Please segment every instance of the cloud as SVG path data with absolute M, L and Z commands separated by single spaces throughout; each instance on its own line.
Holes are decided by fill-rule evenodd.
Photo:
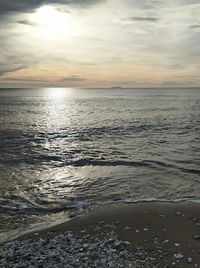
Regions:
M 11 69 L 0 69 L 0 76 L 2 76 L 6 74 L 15 72 L 21 70 L 25 68 L 25 66 L 20 66 L 22 67 L 19 67 Z
M 37 26 L 37 24 L 33 22 L 32 22 L 29 20 L 24 19 L 24 20 L 17 21 L 17 23 L 24 25 L 33 26 Z
M 80 77 L 76 75 L 71 75 L 73 76 L 63 78 L 61 81 L 64 82 L 78 82 L 88 80 L 86 78 Z
M 71 5 L 82 6 L 82 7 L 96 4 L 101 2 L 104 0 L 55 0 L 57 1 L 51 0 L 15 0 L 17 1 L 11 0 L 0 0 L 0 13 L 15 12 L 20 12 L 29 11 L 43 5 L 48 4 L 57 5 L 55 4 Z
M 148 84 L 163 81 L 182 83 L 177 77 L 172 77 L 172 73 L 188 75 L 184 82 L 191 81 L 190 75 L 194 74 L 199 77 L 200 64 L 199 49 L 200 37 L 198 33 L 200 31 L 199 12 L 200 5 L 199 0 L 175 0 L 169 3 L 164 0 L 157 1 L 151 0 L 128 0 L 122 1 L 114 0 L 14 0 L 0 0 L 0 70 L 1 82 L 7 80 L 7 84 L 48 83 L 45 81 L 59 85 L 80 85 L 89 86 L 101 84 L 109 86 L 112 80 L 114 85 L 126 85 L 125 80 L 128 86 L 139 83 Z M 49 37 L 43 33 L 43 28 L 34 14 L 36 8 L 49 3 L 58 10 L 66 14 L 66 18 L 72 23 L 60 38 L 54 38 L 54 33 Z M 26 71 L 20 71 L 21 66 L 26 66 Z M 159 75 L 152 75 L 153 72 Z
M 200 29 L 200 25 L 196 24 L 197 25 L 191 25 L 190 28 L 193 29 Z
M 30 78 L 26 77 L 27 78 L 20 78 L 20 77 L 18 78 L 12 77 L 8 77 L 3 79 L 7 81 L 11 81 L 15 82 L 13 81 L 22 82 L 31 82 L 35 83 L 37 82 L 42 83 L 46 83 L 50 82 L 46 80 L 42 80 Z
M 134 17 L 130 17 L 122 19 L 124 21 L 132 21 L 141 22 L 139 21 L 144 22 L 156 22 L 160 20 L 160 18 L 154 17 L 147 17 L 133 16 Z
M 123 2 L 128 2 L 128 3 L 130 7 L 134 7 L 134 11 L 136 9 L 149 10 L 154 9 L 160 6 L 162 6 L 165 1 L 161 0 L 127 0 Z
M 187 77 L 183 76 L 182 77 L 174 79 L 175 80 L 172 80 L 161 82 L 159 86 L 166 87 L 191 87 L 189 88 L 193 87 L 197 87 L 199 88 L 200 81 L 194 77 L 195 78 L 191 77 Z

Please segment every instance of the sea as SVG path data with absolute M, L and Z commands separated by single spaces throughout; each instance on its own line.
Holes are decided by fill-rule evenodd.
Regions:
M 104 204 L 119 202 L 146 202 L 161 201 L 180 202 L 186 200 L 193 202 L 199 202 L 200 198 L 200 88 L 140 88 L 128 89 L 120 88 L 100 89 L 48 88 L 27 89 L 0 89 L 0 242 L 5 241 L 23 232 L 29 231 L 35 228 L 40 228 L 78 216 L 88 210 Z

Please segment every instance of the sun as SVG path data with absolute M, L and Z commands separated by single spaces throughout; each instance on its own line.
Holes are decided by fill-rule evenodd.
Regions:
M 35 22 L 37 29 L 38 34 L 43 38 L 45 39 L 52 40 L 56 40 L 65 39 L 67 36 L 80 34 L 81 30 L 80 31 L 80 27 L 77 23 L 70 15 L 70 14 L 62 12 L 58 10 L 53 6 L 47 5 L 38 8 L 33 16 L 33 21 Z

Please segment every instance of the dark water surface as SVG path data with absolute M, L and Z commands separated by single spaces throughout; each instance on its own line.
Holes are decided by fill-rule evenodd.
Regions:
M 68 214 L 80 212 L 90 206 L 112 201 L 129 201 L 159 199 L 175 200 L 184 198 L 199 201 L 200 195 L 200 89 L 97 89 L 58 89 L 0 89 L 0 227 L 2 238 L 13 229 L 17 232 L 28 229 L 33 224 L 45 224 L 51 221 L 65 218 Z

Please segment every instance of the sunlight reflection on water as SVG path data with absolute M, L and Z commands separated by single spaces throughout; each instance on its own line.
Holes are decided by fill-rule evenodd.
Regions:
M 65 97 L 70 97 L 72 94 L 72 89 L 68 88 L 48 88 L 47 90 L 46 88 L 47 96 L 51 99 L 61 99 Z
M 199 198 L 200 109 L 200 91 L 176 91 L 152 89 L 144 90 L 99 90 L 60 88 L 48 88 L 50 89 L 0 91 L 0 146 L 1 150 L 0 159 L 0 207 L 1 216 L 0 225 L 1 229 L 13 227 L 15 221 L 15 227 L 26 226 L 33 222 L 38 222 L 51 216 L 56 217 L 62 212 L 62 216 L 67 213 L 69 206 L 80 208 L 80 203 L 92 205 L 114 200 L 133 200 L 153 198 L 161 198 L 174 199 L 186 196 L 192 196 Z

